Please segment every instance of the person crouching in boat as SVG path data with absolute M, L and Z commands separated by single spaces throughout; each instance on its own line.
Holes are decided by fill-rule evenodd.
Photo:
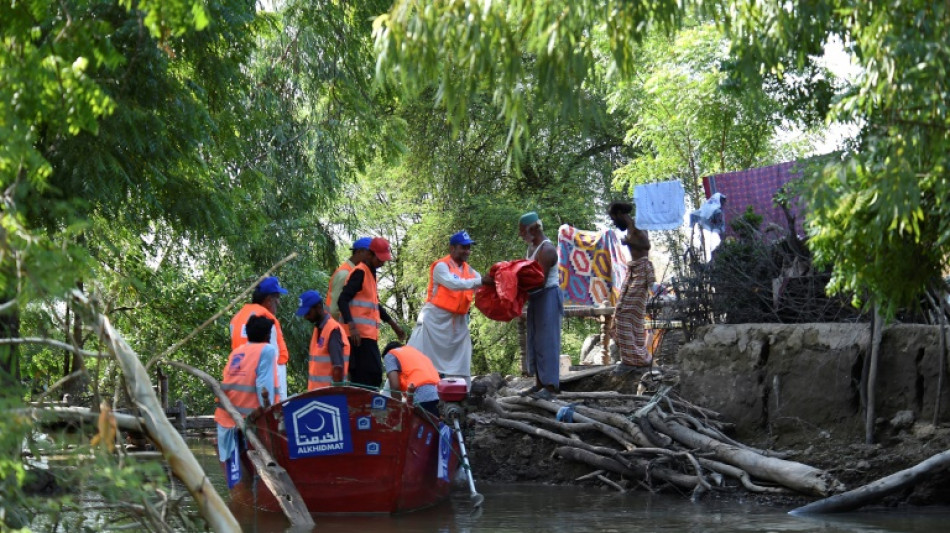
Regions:
M 315 290 L 309 290 L 300 295 L 300 305 L 295 314 L 303 317 L 315 326 L 309 348 L 308 383 L 308 391 L 329 386 L 333 383 L 342 383 L 349 367 L 350 345 L 348 338 L 343 333 L 342 326 L 326 311 L 321 293 Z
M 385 369 L 389 383 L 389 387 L 394 398 L 398 400 L 402 392 L 408 391 L 411 385 L 415 387 L 413 402 L 435 416 L 439 417 L 438 404 L 439 400 L 437 386 L 440 380 L 439 374 L 429 358 L 420 351 L 410 346 L 405 346 L 396 340 L 386 345 L 383 351 Z
M 268 317 L 256 315 L 249 318 L 246 324 L 247 343 L 237 347 L 231 352 L 224 370 L 221 388 L 239 413 L 245 418 L 256 409 L 268 405 L 275 396 L 277 385 L 276 367 L 277 363 L 277 350 L 269 341 L 274 321 Z M 217 424 L 218 450 L 220 461 L 226 462 L 229 475 L 229 486 L 231 486 L 231 473 L 233 469 L 238 469 L 237 475 L 240 479 L 239 464 L 239 436 L 238 429 L 234 420 L 221 406 L 216 408 L 214 417 Z

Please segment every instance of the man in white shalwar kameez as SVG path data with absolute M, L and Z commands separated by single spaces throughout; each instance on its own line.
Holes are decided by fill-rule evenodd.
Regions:
M 474 242 L 464 230 L 450 237 L 448 255 L 431 264 L 426 304 L 422 308 L 408 344 L 428 356 L 439 373 L 446 377 L 463 377 L 470 385 L 472 346 L 469 328 L 469 312 L 474 296 L 474 289 L 482 285 L 481 275 L 467 264 Z

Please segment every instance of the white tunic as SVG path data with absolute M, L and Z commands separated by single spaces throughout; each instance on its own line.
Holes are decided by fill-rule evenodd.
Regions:
M 420 312 L 416 325 L 407 344 L 428 356 L 439 373 L 448 376 L 461 376 L 469 380 L 471 373 L 472 344 L 468 326 L 469 314 L 457 314 L 437 307 L 427 302 Z M 470 270 L 475 277 L 471 279 L 462 279 L 450 272 L 446 264 L 438 262 L 433 271 L 433 283 L 454 290 L 469 290 L 481 286 L 481 276 L 474 269 Z

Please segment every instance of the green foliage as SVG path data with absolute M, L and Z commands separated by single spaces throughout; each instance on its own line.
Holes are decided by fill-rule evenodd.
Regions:
M 681 180 L 693 205 L 699 205 L 703 199 L 701 179 L 705 175 L 743 169 L 777 162 L 776 156 L 790 157 L 788 153 L 781 153 L 775 138 L 781 123 L 804 123 L 784 114 L 787 108 L 781 88 L 762 84 L 743 84 L 734 79 L 728 54 L 728 42 L 720 29 L 710 22 L 688 24 L 671 35 L 650 34 L 637 49 L 635 74 L 628 78 L 612 77 L 619 83 L 609 96 L 613 112 L 627 117 L 628 130 L 626 141 L 638 149 L 640 153 L 616 172 L 615 187 L 632 189 L 635 185 L 676 178 Z
M 861 129 L 856 143 L 840 157 L 805 173 L 811 180 L 809 227 L 816 260 L 833 267 L 832 290 L 845 293 L 868 294 L 892 315 L 898 307 L 914 305 L 920 292 L 946 271 L 950 213 L 946 202 L 950 189 L 947 173 L 950 117 L 943 81 L 950 62 L 950 45 L 946 39 L 950 18 L 946 4 L 916 1 L 882 4 L 846 0 L 800 4 L 790 11 L 780 2 L 738 2 L 732 27 L 737 36 L 734 51 L 741 56 L 746 72 L 781 71 L 788 65 L 781 58 L 792 57 L 795 66 L 807 64 L 813 55 L 833 35 L 846 42 L 861 70 L 853 85 L 832 107 L 830 116 L 841 122 L 858 124 Z
M 676 1 L 667 0 L 635 2 L 565 1 L 559 0 L 537 1 L 480 2 L 472 0 L 452 2 L 426 2 L 415 0 L 399 0 L 374 22 L 377 52 L 377 75 L 383 81 L 414 95 L 433 87 L 436 91 L 435 102 L 446 107 L 448 121 L 459 129 L 465 124 L 472 95 L 479 92 L 490 95 L 493 104 L 504 118 L 505 144 L 511 147 L 517 160 L 531 135 L 530 120 L 538 110 L 560 118 L 586 116 L 586 83 L 594 72 L 600 52 L 593 39 L 596 33 L 607 35 L 607 50 L 622 75 L 630 75 L 635 67 L 633 50 L 651 28 L 667 31 L 673 29 L 680 16 Z M 532 102 L 546 102 L 546 108 L 532 106 Z

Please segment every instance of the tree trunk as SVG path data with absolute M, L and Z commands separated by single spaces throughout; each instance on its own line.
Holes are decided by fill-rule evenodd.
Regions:
M 8 388 L 20 382 L 19 363 L 18 357 L 19 353 L 17 345 L 10 345 L 6 346 L 0 346 L 0 386 L 5 390 L 11 390 Z M 0 336 L 7 338 L 15 338 L 19 337 L 19 318 L 18 311 L 15 306 L 0 314 Z M 12 302 L 12 298 L 3 299 L 3 306 L 5 306 L 10 302 Z
M 884 322 L 877 304 L 874 304 L 873 331 L 870 360 L 867 383 L 866 384 L 867 393 L 866 418 L 866 433 L 865 431 L 866 444 L 873 444 L 874 440 L 874 424 L 876 416 L 875 405 L 875 393 L 883 328 Z
M 817 513 L 832 513 L 852 511 L 874 502 L 879 501 L 888 495 L 914 484 L 932 475 L 950 467 L 950 449 L 928 459 L 914 466 L 850 491 L 817 501 L 790 511 L 793 515 Z
M 696 449 L 712 453 L 715 459 L 741 468 L 759 478 L 777 483 L 800 492 L 824 496 L 843 488 L 840 483 L 830 477 L 827 472 L 799 463 L 771 457 L 765 457 L 748 450 L 723 443 L 685 427 L 674 421 L 663 421 L 656 414 L 650 413 L 650 421 L 653 426 L 690 449 Z
M 182 437 L 168 421 L 155 395 L 146 371 L 138 356 L 111 325 L 107 318 L 95 312 L 84 294 L 74 290 L 73 300 L 89 311 L 90 325 L 101 341 L 115 357 L 125 376 L 129 393 L 140 411 L 150 437 L 160 450 L 174 473 L 191 493 L 202 515 L 214 531 L 225 532 L 240 531 L 240 526 L 225 502 L 221 498 Z

